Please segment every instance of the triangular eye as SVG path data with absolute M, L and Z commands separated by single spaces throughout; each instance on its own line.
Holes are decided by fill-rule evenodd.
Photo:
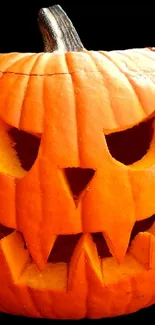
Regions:
M 95 172 L 96 171 L 90 168 L 82 168 L 78 167 L 76 168 L 65 168 L 64 170 L 66 178 L 74 199 L 76 206 L 80 195 L 85 189 L 93 177 Z
M 133 126 L 133 127 L 126 130 L 113 133 L 106 135 L 105 136 L 109 151 L 114 158 L 122 163 L 126 165 L 129 165 L 141 159 L 146 154 L 149 149 L 150 145 L 153 135 L 154 130 L 153 127 L 154 118 L 153 118 L 138 124 L 140 125 Z
M 40 144 L 40 136 L 37 136 L 24 131 L 20 130 L 16 128 L 11 128 L 9 131 L 9 136 L 10 134 L 12 140 L 14 144 L 14 146 L 13 146 L 20 161 L 21 166 L 22 166 L 25 171 L 29 171 L 34 163 L 37 157 Z

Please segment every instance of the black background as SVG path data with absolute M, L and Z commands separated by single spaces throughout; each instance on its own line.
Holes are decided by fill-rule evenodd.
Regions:
M 44 7 L 48 7 L 55 4 L 60 4 L 67 13 L 75 26 L 86 49 L 103 50 L 123 49 L 136 47 L 155 46 L 155 11 L 148 1 L 143 3 L 131 2 L 123 2 L 123 3 L 115 1 L 95 1 L 88 4 L 84 0 L 80 2 L 76 1 L 44 1 L 36 1 L 36 5 L 33 0 L 25 2 L 21 1 L 19 3 L 6 1 L 0 2 L 0 52 L 21 52 L 38 52 L 43 51 L 43 45 L 39 29 L 37 23 L 37 15 L 40 8 Z
M 0 5 L 0 53 L 13 52 L 38 52 L 43 51 L 43 45 L 39 29 L 37 23 L 37 15 L 40 8 L 44 7 L 48 7 L 55 4 L 60 4 L 67 13 L 75 26 L 84 45 L 89 50 L 110 50 L 145 47 L 150 46 L 155 46 L 155 13 L 153 7 L 148 1 L 143 3 L 125 2 L 95 1 L 90 3 L 85 1 L 78 2 L 73 0 L 69 2 L 63 1 L 56 2 L 52 1 L 37 1 L 37 4 L 32 0 L 28 3 L 21 1 L 18 3 L 14 1 L 12 4 L 4 1 Z M 155 315 L 155 307 L 152 306 L 133 314 L 110 319 L 98 320 L 97 322 L 104 322 L 104 324 L 114 324 L 118 321 L 122 323 L 134 321 L 139 322 L 144 321 L 154 321 Z M 0 314 L 0 325 L 7 321 L 12 322 L 23 321 L 30 322 L 30 318 L 17 317 L 9 315 Z M 34 320 L 37 322 L 53 323 L 53 321 L 47 320 Z

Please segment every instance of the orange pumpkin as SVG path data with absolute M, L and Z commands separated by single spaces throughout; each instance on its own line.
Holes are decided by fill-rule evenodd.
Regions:
M 155 106 L 155 52 L 150 48 L 115 51 L 89 51 L 84 48 L 70 20 L 59 6 L 39 10 L 39 23 L 45 46 L 45 53 L 9 53 L 0 55 L 0 225 L 0 311 L 11 314 L 58 319 L 100 318 L 128 314 L 155 303 L 155 152 L 154 112 Z

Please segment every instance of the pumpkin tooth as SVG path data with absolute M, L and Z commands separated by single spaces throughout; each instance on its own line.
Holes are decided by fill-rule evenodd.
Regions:
M 39 269 L 41 271 L 42 271 L 46 264 L 49 256 L 52 250 L 56 240 L 58 236 L 56 235 L 54 235 L 50 236 L 50 240 L 48 239 L 46 240 L 47 235 L 43 236 L 43 234 L 41 240 L 42 238 L 41 244 L 38 240 L 38 244 L 37 246 L 32 248 L 32 257 L 35 263 Z M 29 249 L 31 249 L 30 247 Z M 37 244 L 37 241 L 36 242 Z
M 120 223 L 118 227 L 117 226 L 118 232 L 117 232 L 114 224 L 113 227 L 109 228 L 107 232 L 104 231 L 102 234 L 106 242 L 110 252 L 113 256 L 118 264 L 119 264 L 123 263 L 124 257 L 127 251 L 130 238 L 131 231 L 133 227 L 133 223 L 131 222 L 130 221 L 128 225 L 121 224 Z
M 155 238 L 151 233 L 147 232 L 140 232 L 133 240 L 129 249 L 129 253 L 138 261 L 148 270 L 154 268 L 155 268 Z
M 19 233 L 15 231 L 9 235 L 0 240 L 0 248 L 1 254 L 6 262 L 8 266 L 11 273 L 11 278 L 12 276 L 13 281 L 17 281 L 24 270 L 27 264 L 30 260 L 30 257 L 27 249 L 24 248 L 24 242 L 22 237 L 20 233 Z M 7 276 L 7 275 L 8 274 L 4 275 Z
M 100 260 L 98 254 L 96 246 L 92 239 L 92 236 L 89 234 L 83 234 L 79 240 L 72 256 L 69 266 L 69 271 L 68 290 L 72 290 L 80 292 L 81 289 L 83 293 L 84 292 L 87 293 L 88 286 L 88 282 L 91 283 L 95 281 L 99 282 L 97 283 L 102 283 L 102 277 Z
M 47 260 L 53 248 L 55 243 L 58 236 L 56 235 L 51 235 L 50 238 L 50 242 L 48 239 L 46 242 L 46 233 L 44 237 L 42 237 L 43 242 L 42 245 L 42 249 L 44 258 L 44 262 L 45 260 L 47 263 Z
M 40 240 L 38 240 L 38 234 L 34 233 L 33 232 L 33 237 L 35 244 L 31 243 L 30 239 L 28 237 L 25 241 L 32 258 L 33 261 L 37 266 L 40 271 L 44 271 L 43 270 L 50 254 L 52 250 L 54 245 L 57 238 L 57 235 L 54 235 L 50 236 L 50 240 L 46 240 L 46 235 L 45 237 L 42 233 L 42 236 Z

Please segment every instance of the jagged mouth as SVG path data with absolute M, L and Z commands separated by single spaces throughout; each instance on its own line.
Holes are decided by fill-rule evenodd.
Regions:
M 49 255 L 47 263 L 69 263 L 74 252 L 75 248 L 83 234 L 84 233 L 77 233 L 79 234 L 74 234 L 58 235 L 53 246 Z M 92 233 L 90 234 L 94 243 L 95 243 L 97 250 L 99 258 L 103 258 L 112 257 L 112 255 L 109 249 L 103 234 L 102 232 L 95 232 L 97 233 Z M 135 238 L 138 233 L 148 231 L 152 226 L 155 220 L 155 214 L 150 217 L 136 222 L 132 230 L 128 247 L 129 250 L 129 248 L 133 239 Z M 8 236 L 13 232 L 13 229 L 8 228 L 2 225 L 0 225 L 0 239 L 1 239 Z M 23 237 L 24 246 L 27 250 L 27 246 Z
M 59 235 L 56 240 L 54 245 L 48 258 L 48 262 L 55 263 L 63 262 L 65 263 L 69 263 L 70 261 L 76 246 L 78 242 L 83 234 L 81 232 L 80 234 L 70 235 Z M 99 258 L 103 259 L 104 258 L 113 257 L 109 249 L 103 234 L 102 232 L 98 232 L 94 233 L 91 233 L 91 235 L 92 239 L 96 246 Z M 136 236 L 138 233 L 148 231 L 151 227 L 153 224 L 155 220 L 155 215 L 151 216 L 151 217 L 144 220 L 137 221 L 134 226 L 132 230 L 128 247 L 128 251 L 129 249 L 132 241 Z
M 39 270 L 29 253 L 22 235 L 18 232 L 10 229 L 1 225 L 0 228 L 0 244 L 1 250 L 12 274 L 14 282 L 28 285 L 35 288 L 55 288 L 62 286 L 60 289 L 66 289 L 68 276 L 68 268 L 72 263 L 75 252 L 81 238 L 88 235 L 96 248 L 97 254 L 100 261 L 110 260 L 113 264 L 114 259 L 110 252 L 102 233 L 101 232 L 89 234 L 62 235 L 58 235 L 47 261 L 43 270 Z M 128 252 L 133 241 L 139 233 L 149 232 L 155 221 L 155 214 L 149 218 L 136 222 L 132 230 L 126 256 L 129 256 Z M 128 267 L 128 271 L 132 271 L 132 264 Z

